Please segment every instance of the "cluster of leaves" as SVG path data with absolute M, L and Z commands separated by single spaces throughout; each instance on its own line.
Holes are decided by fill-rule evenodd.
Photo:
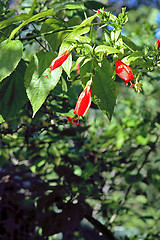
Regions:
M 62 19 L 58 19 L 53 9 L 47 10 L 33 15 L 34 1 L 29 13 L 24 13 L 2 21 L 0 25 L 1 32 L 0 55 L 0 81 L 1 105 L 0 109 L 1 117 L 1 122 L 15 116 L 22 108 L 29 98 L 32 107 L 34 116 L 43 104 L 50 93 L 60 81 L 67 86 L 66 82 L 67 78 L 73 79 L 72 72 L 74 72 L 75 66 L 81 63 L 81 68 L 80 81 L 83 86 L 92 78 L 93 84 L 92 89 L 93 101 L 107 116 L 110 121 L 111 119 L 118 94 L 118 86 L 115 80 L 114 62 L 119 58 L 123 59 L 124 63 L 134 66 L 134 74 L 135 78 L 152 69 L 158 64 L 157 54 L 156 51 L 147 53 L 141 52 L 137 46 L 129 39 L 121 34 L 122 27 L 124 26 L 128 19 L 124 8 L 118 17 L 109 12 L 105 12 L 103 9 L 82 21 L 80 18 L 74 16 L 66 21 L 62 21 Z M 62 53 L 73 46 L 74 51 L 63 64 L 51 73 L 48 78 L 45 77 L 48 72 L 48 68 L 51 62 L 56 56 L 56 52 Z M 24 46 L 29 41 L 37 41 L 42 49 L 32 56 L 28 63 L 23 57 Z M 101 43 L 95 43 L 92 32 L 95 31 L 95 26 L 99 27 L 103 30 Z M 64 5 L 62 9 L 78 9 L 82 5 L 76 2 Z M 24 28 L 29 28 L 31 24 L 33 29 L 32 33 L 27 33 L 25 37 L 21 37 Z M 109 24 L 113 27 L 112 31 L 106 28 Z M 57 11 L 63 10 L 59 7 Z M 79 22 L 78 26 L 75 17 Z M 72 61 L 72 54 L 74 59 Z
M 126 25 L 128 18 L 124 8 L 118 16 L 103 10 L 104 5 L 95 1 L 62 3 L 38 1 L 34 1 L 29 12 L 22 6 L 24 12 L 18 15 L 10 17 L 16 13 L 8 10 L 3 6 L 2 20 L 0 24 L 0 93 L 1 135 L 0 144 L 1 167 L 7 162 L 12 162 L 11 168 L 7 165 L 2 168 L 0 185 L 1 189 L 1 216 L 0 223 L 3 227 L 0 231 L 1 236 L 6 239 L 12 238 L 21 239 L 58 239 L 58 233 L 63 233 L 63 239 L 120 239 L 118 226 L 123 226 L 123 236 L 128 235 L 130 239 L 158 239 L 159 231 L 159 170 L 158 146 L 159 142 L 160 119 L 158 102 L 159 94 L 159 50 L 150 39 L 150 48 L 144 47 L 145 39 L 137 46 L 128 38 L 122 35 L 121 30 Z M 93 103 L 86 124 L 80 120 L 80 126 L 72 125 L 67 122 L 66 116 L 73 117 L 73 107 L 80 91 L 92 77 L 92 95 Z M 136 83 L 143 78 L 143 93 L 138 95 L 135 89 L 123 87 L 123 82 L 115 75 L 114 64 L 118 58 L 132 67 Z M 58 54 L 71 47 L 75 48 L 63 65 L 53 71 L 49 77 L 45 77 L 51 62 Z M 81 63 L 80 76 L 75 72 L 76 66 Z M 86 219 L 93 225 L 94 230 L 86 223 Z M 106 115 L 110 121 L 113 114 L 112 122 L 109 126 Z M 130 12 L 131 20 L 135 12 Z M 120 94 L 117 102 L 118 90 L 118 84 Z M 98 105 L 105 115 L 97 109 Z M 25 170 L 21 165 L 26 165 Z M 115 232 L 115 237 L 110 231 Z

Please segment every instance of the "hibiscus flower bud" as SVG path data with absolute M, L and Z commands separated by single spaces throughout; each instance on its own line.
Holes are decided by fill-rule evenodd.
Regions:
M 126 82 L 126 84 L 127 86 L 129 81 L 131 83 L 131 87 L 133 86 L 132 82 L 131 82 L 134 77 L 132 71 L 131 67 L 125 64 L 120 60 L 118 58 L 118 61 L 116 61 L 115 66 L 115 70 L 117 75 Z
M 50 72 L 62 65 L 64 61 L 68 58 L 70 51 L 69 53 L 67 49 L 66 51 L 55 58 L 51 63 L 49 67 L 50 68 Z
M 68 57 L 70 53 L 70 51 L 66 50 L 66 51 L 55 58 L 51 63 L 49 67 L 50 68 L 49 73 L 63 64 L 63 63 Z M 47 75 L 44 76 L 48 78 L 48 73 Z
M 84 117 L 89 109 L 91 104 L 91 90 L 89 85 L 88 84 L 84 90 L 83 90 L 79 96 L 74 110 L 74 114 L 76 114 L 80 116 L 83 116 Z
M 160 41 L 159 38 L 156 42 L 156 46 L 157 44 L 159 49 L 160 45 Z

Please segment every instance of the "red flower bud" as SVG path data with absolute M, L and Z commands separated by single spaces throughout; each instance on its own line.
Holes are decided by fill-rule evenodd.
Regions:
M 64 61 L 68 58 L 70 51 L 69 53 L 66 49 L 66 51 L 58 56 L 51 62 L 50 67 L 49 65 L 50 71 L 48 72 L 50 72 L 62 65 Z
M 156 42 L 156 44 L 158 45 L 158 49 L 160 47 L 160 43 L 159 38 Z
M 98 10 L 98 14 L 100 15 L 100 10 Z
M 131 67 L 125 64 L 120 60 L 119 61 L 119 58 L 117 62 L 116 60 L 115 67 L 116 74 L 126 82 L 126 84 L 127 86 L 129 81 L 131 84 L 131 86 L 133 86 L 132 82 L 131 82 L 134 77 L 132 71 L 132 69 L 130 68 Z
M 75 107 L 74 114 L 76 114 L 80 116 L 83 116 L 84 117 L 89 109 L 89 108 L 91 104 L 91 91 L 90 86 L 87 86 L 81 93 L 79 96 Z

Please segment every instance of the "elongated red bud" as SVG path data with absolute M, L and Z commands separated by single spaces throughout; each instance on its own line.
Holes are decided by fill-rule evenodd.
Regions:
M 131 84 L 131 86 L 133 86 L 132 82 L 131 82 L 134 77 L 132 71 L 131 67 L 125 64 L 120 60 L 118 58 L 118 61 L 116 61 L 115 66 L 115 70 L 117 75 L 126 82 L 126 84 L 127 86 L 129 81 Z
M 80 116 L 83 116 L 84 117 L 89 109 L 91 104 L 91 91 L 90 86 L 87 86 L 81 93 L 79 96 L 75 107 L 74 114 L 76 114 Z
M 50 67 L 49 65 L 50 71 L 48 72 L 50 72 L 62 65 L 64 61 L 68 58 L 70 51 L 69 53 L 66 49 L 66 51 L 58 56 L 51 62 Z
M 156 43 L 158 46 L 159 49 L 160 45 L 160 41 L 159 38 L 156 42 Z

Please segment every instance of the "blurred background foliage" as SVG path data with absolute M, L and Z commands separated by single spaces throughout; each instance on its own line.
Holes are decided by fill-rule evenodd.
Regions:
M 159 67 L 152 72 L 141 76 L 140 81 L 143 90 L 139 93 L 119 82 L 120 90 L 116 108 L 111 122 L 109 122 L 104 114 L 92 104 L 90 109 L 85 118 L 80 120 L 80 126 L 70 124 L 63 113 L 74 107 L 79 90 L 75 91 L 76 81 L 72 85 L 70 81 L 58 84 L 43 106 L 32 120 L 31 104 L 27 103 L 17 116 L 1 124 L 0 131 L 0 227 L 0 239 L 10 240 L 31 239 L 65 240 L 106 239 L 155 240 L 159 239 L 160 203 L 160 112 L 159 104 L 160 84 Z M 133 40 L 139 47 L 147 51 L 153 49 L 159 33 L 160 24 L 159 1 L 81 1 L 84 9 L 68 9 L 64 7 L 69 1 L 50 1 L 35 1 L 35 7 L 31 10 L 35 13 L 54 7 L 58 18 L 69 20 L 71 25 L 73 20 L 82 21 L 87 16 L 92 15 L 92 11 L 102 7 L 117 14 L 121 11 L 121 6 L 127 6 L 129 20 L 122 33 Z M 0 1 L 1 21 L 22 12 L 28 13 L 31 9 L 32 1 Z M 40 46 L 38 41 L 29 40 L 25 42 L 24 60 L 30 59 L 30 54 L 39 50 Z M 101 40 L 101 32 L 93 29 L 95 42 L 99 44 Z M 23 29 L 24 38 L 35 31 L 34 27 Z M 76 70 L 72 77 L 77 78 Z M 36 30 L 41 23 L 37 22 Z M 5 29 L 4 32 L 10 31 L 13 29 Z M 75 96 L 70 100 L 69 95 Z M 1 42 L 4 36 L 0 35 Z

